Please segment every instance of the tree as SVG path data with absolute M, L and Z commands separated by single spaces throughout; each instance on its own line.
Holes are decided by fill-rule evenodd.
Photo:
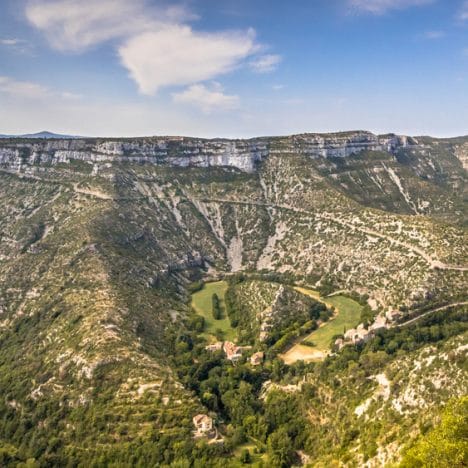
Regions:
M 292 442 L 285 428 L 281 427 L 276 431 L 271 434 L 268 438 L 268 448 L 267 452 L 269 458 L 270 466 L 281 468 L 291 466 L 293 459 L 293 451 Z
M 241 463 L 246 464 L 250 464 L 252 460 L 251 457 L 250 453 L 248 449 L 244 449 L 241 454 L 240 459 Z
M 216 320 L 220 320 L 221 318 L 221 310 L 219 298 L 215 292 L 212 296 L 212 310 L 213 318 Z
M 425 436 L 420 437 L 414 446 L 407 451 L 400 466 L 403 468 L 424 467 L 460 467 L 468 465 L 468 396 L 464 396 L 449 403 L 442 415 L 441 423 Z
M 204 331 L 205 325 L 205 321 L 204 317 L 197 315 L 193 315 L 193 316 L 190 320 L 189 325 L 190 329 L 200 333 Z
M 241 381 L 238 388 L 229 390 L 222 394 L 222 401 L 229 415 L 232 422 L 237 425 L 241 425 L 245 417 L 250 415 L 254 415 L 256 402 L 253 393 L 251 385 L 245 381 Z

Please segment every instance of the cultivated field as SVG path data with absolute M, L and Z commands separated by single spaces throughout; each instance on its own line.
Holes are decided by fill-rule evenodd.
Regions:
M 291 364 L 299 360 L 310 361 L 322 360 L 329 352 L 332 338 L 334 335 L 342 333 L 346 330 L 352 328 L 358 324 L 362 307 L 356 302 L 344 296 L 335 296 L 322 298 L 317 291 L 305 288 L 297 287 L 295 289 L 300 292 L 323 302 L 329 307 L 333 306 L 336 310 L 336 316 L 324 324 L 298 343 L 293 346 L 285 353 L 280 356 L 286 364 Z
M 236 339 L 236 331 L 231 326 L 225 310 L 224 297 L 228 286 L 226 281 L 218 281 L 216 282 L 206 283 L 203 288 L 192 295 L 192 300 L 191 304 L 194 310 L 205 319 L 205 325 L 204 334 L 206 338 L 212 341 L 216 341 L 216 331 L 220 329 L 223 333 L 223 338 L 231 341 Z M 219 298 L 222 312 L 222 317 L 219 321 L 213 318 L 212 307 L 212 298 L 213 294 L 217 294 Z

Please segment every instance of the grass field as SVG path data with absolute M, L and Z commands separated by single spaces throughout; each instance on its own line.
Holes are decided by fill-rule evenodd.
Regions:
M 286 363 L 290 364 L 298 360 L 311 361 L 323 359 L 330 350 L 330 343 L 333 336 L 356 326 L 359 322 L 362 306 L 353 300 L 343 296 L 336 296 L 321 298 L 317 291 L 299 287 L 294 288 L 300 292 L 323 302 L 329 307 L 333 306 L 336 310 L 336 316 L 324 324 L 305 338 L 301 342 L 313 343 L 313 346 L 298 343 L 281 356 Z
M 191 304 L 196 313 L 204 317 L 205 321 L 205 327 L 204 336 L 211 341 L 216 341 L 215 331 L 218 329 L 222 331 L 224 339 L 231 341 L 236 340 L 236 330 L 231 327 L 230 323 L 225 310 L 224 297 L 228 286 L 226 281 L 219 281 L 217 282 L 206 283 L 203 288 L 192 295 L 192 300 Z M 212 295 L 216 293 L 219 296 L 222 313 L 222 318 L 219 320 L 214 320 L 212 312 Z
M 306 337 L 304 341 L 313 342 L 316 348 L 323 351 L 328 351 L 330 348 L 330 341 L 334 335 L 342 333 L 347 330 L 356 326 L 359 322 L 362 306 L 351 299 L 341 296 L 334 296 L 321 299 L 327 306 L 334 306 L 337 311 L 337 315 L 332 319 Z M 314 290 L 309 294 L 310 290 L 302 289 L 302 293 L 307 294 L 316 298 Z

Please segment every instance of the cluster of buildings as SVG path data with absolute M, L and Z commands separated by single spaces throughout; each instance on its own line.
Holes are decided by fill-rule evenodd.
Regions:
M 358 325 L 357 327 L 346 331 L 343 338 L 338 338 L 334 343 L 340 351 L 346 344 L 355 344 L 364 343 L 374 336 L 376 331 L 383 329 L 390 328 L 397 319 L 401 317 L 401 312 L 397 310 L 389 311 L 384 315 L 381 314 L 377 316 L 372 324 L 366 329 L 363 324 Z
M 237 362 L 242 356 L 245 351 L 252 349 L 252 346 L 239 346 L 229 341 L 223 342 L 217 342 L 209 345 L 204 348 L 211 352 L 223 351 L 225 354 L 227 359 L 233 362 Z M 251 364 L 255 366 L 261 364 L 264 358 L 264 352 L 256 352 L 251 356 L 250 360 Z

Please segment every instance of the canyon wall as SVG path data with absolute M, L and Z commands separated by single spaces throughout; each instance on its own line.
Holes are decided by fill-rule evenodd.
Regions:
M 119 140 L 109 139 L 20 140 L 8 139 L 0 141 L 0 167 L 18 172 L 30 166 L 45 166 L 74 161 L 83 161 L 91 163 L 108 162 L 132 162 L 142 164 L 150 164 L 167 165 L 175 167 L 214 167 L 218 166 L 231 167 L 247 172 L 254 172 L 257 163 L 271 154 L 292 152 L 305 154 L 313 158 L 347 157 L 362 151 L 384 151 L 392 153 L 403 147 L 418 145 L 414 139 L 395 135 L 378 136 L 368 132 L 355 132 L 349 133 L 324 135 L 306 134 L 287 137 L 261 138 L 246 140 L 237 140 L 215 139 L 211 140 L 180 137 L 164 137 L 123 139 Z

